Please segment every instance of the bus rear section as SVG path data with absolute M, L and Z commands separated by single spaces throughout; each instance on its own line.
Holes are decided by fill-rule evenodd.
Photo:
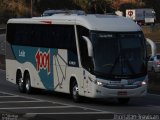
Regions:
M 37 21 L 38 24 L 31 23 L 27 22 L 19 23 L 19 21 L 15 20 L 18 23 L 12 22 L 8 23 L 7 28 L 6 56 L 6 76 L 7 80 L 13 83 L 18 85 L 20 91 L 30 93 L 32 88 L 37 88 L 67 93 L 71 93 L 69 88 L 71 76 L 69 76 L 73 73 L 67 71 L 77 71 L 78 63 L 77 51 L 75 38 L 75 34 L 74 25 L 68 25 L 60 24 L 56 25 L 46 24 L 41 24 L 41 22 Z M 33 21 L 30 18 L 29 21 Z

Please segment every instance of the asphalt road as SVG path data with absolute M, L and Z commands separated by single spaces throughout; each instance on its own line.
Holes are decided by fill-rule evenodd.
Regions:
M 157 116 L 152 120 L 156 120 L 160 119 L 160 95 L 149 94 L 145 97 L 141 98 L 133 98 L 128 105 L 120 105 L 116 100 L 112 99 L 105 99 L 101 100 L 87 99 L 85 97 L 82 103 L 74 103 L 70 97 L 70 96 L 65 94 L 59 93 L 55 93 L 48 91 L 42 91 L 38 90 L 34 93 L 30 95 L 21 93 L 18 91 L 17 86 L 5 80 L 5 72 L 4 70 L 0 70 L 0 119 L 7 120 L 3 118 L 14 118 L 17 120 L 72 120 L 113 120 L 114 117 L 115 119 L 116 120 L 139 120 L 141 116 L 145 116 L 149 115 L 153 117 L 153 116 Z M 130 119 L 126 118 L 126 116 L 131 117 L 136 117 L 138 118 Z M 145 120 L 147 119 L 142 119 Z

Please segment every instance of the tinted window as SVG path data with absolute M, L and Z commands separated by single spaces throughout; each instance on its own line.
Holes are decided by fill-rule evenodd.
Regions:
M 112 32 L 91 31 L 91 41 L 93 45 L 94 61 L 94 69 L 95 73 L 101 77 L 115 78 L 118 76 L 122 78 L 132 78 L 146 74 L 146 66 L 145 57 L 146 59 L 145 44 L 143 34 L 139 32 L 124 33 Z
M 8 24 L 7 31 L 7 40 L 11 43 L 16 45 L 29 46 L 38 47 L 55 48 L 64 49 L 68 49 L 76 53 L 76 44 L 75 37 L 74 26 L 72 25 L 58 25 L 34 24 Z

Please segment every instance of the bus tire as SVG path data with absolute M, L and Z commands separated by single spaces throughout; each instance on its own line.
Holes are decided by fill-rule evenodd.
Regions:
M 118 98 L 118 102 L 123 105 L 128 104 L 130 100 L 130 98 Z
M 76 80 L 74 80 L 71 85 L 71 94 L 74 102 L 80 102 L 80 98 L 79 93 L 78 84 Z
M 18 69 L 16 77 L 16 81 L 18 86 L 19 91 L 22 93 L 26 92 L 25 91 L 25 83 L 22 77 L 22 74 Z
M 25 90 L 27 94 L 31 94 L 32 93 L 32 89 L 31 84 L 30 77 L 29 73 L 26 73 L 24 80 L 25 78 Z

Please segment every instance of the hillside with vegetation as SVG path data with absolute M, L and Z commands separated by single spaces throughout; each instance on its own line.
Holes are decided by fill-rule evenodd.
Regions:
M 32 0 L 32 7 L 33 13 L 32 11 L 33 16 L 40 16 L 44 10 L 51 9 L 81 9 L 87 12 L 88 13 L 96 13 L 101 14 L 108 13 L 112 13 L 116 10 L 119 10 L 125 12 L 126 9 L 135 8 L 151 8 L 155 9 L 158 21 L 159 19 L 160 21 L 160 4 L 159 0 L 116 0 Z M 30 17 L 31 15 L 31 0 L 0 0 L 0 9 L 1 7 L 0 14 L 0 24 L 6 22 L 9 18 L 18 17 Z
M 9 18 L 18 17 L 31 17 L 31 0 L 0 0 L 0 9 L 1 7 L 0 14 L 0 24 L 7 21 Z M 33 16 L 40 16 L 43 11 L 47 9 L 76 9 L 79 7 L 71 0 L 32 0 L 32 11 Z

